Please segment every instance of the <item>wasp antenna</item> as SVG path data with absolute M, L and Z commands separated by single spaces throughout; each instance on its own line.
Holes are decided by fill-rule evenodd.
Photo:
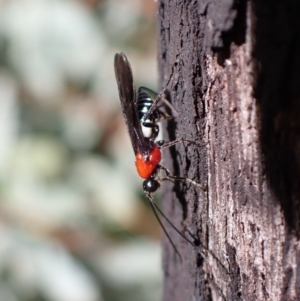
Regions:
M 196 251 L 200 254 L 205 261 L 206 261 L 206 257 L 203 251 L 203 250 L 207 252 L 215 259 L 225 272 L 229 275 L 228 271 L 221 261 L 217 258 L 215 254 L 213 253 L 207 248 L 199 241 L 199 246 L 196 246 L 190 239 L 174 226 L 174 225 L 163 212 L 154 201 L 152 197 L 151 199 L 148 199 L 159 222 L 167 236 L 170 241 L 176 252 L 180 257 L 182 259 L 176 248 L 173 243 L 161 222 L 157 215 L 156 210 L 161 214 L 161 215 L 177 233 L 192 246 L 193 246 Z
M 153 205 L 154 205 L 156 209 L 163 217 L 176 232 L 184 239 L 195 248 L 197 249 L 197 246 L 190 240 L 179 230 L 174 226 L 174 225 L 163 212 L 153 200 Z
M 164 226 L 157 213 L 156 210 L 158 210 L 161 215 L 170 223 L 170 222 L 162 212 L 159 208 L 154 201 L 154 199 L 148 193 L 146 196 L 156 217 L 159 223 L 167 237 L 177 255 L 179 256 L 181 263 L 183 263 L 182 257 L 179 252 L 171 238 Z M 173 224 L 172 227 L 175 227 Z M 179 231 L 178 229 L 177 231 Z
M 147 195 L 147 197 L 159 222 L 167 236 L 175 250 L 177 254 L 179 254 L 178 251 L 174 245 L 174 244 L 163 225 L 157 214 L 156 209 L 161 215 L 169 224 L 178 234 L 192 246 L 204 257 L 204 255 L 202 251 L 186 236 L 178 229 L 175 226 L 163 212 L 158 206 L 155 202 L 153 198 L 149 195 Z M 201 244 L 201 247 L 206 250 L 209 251 L 209 250 Z

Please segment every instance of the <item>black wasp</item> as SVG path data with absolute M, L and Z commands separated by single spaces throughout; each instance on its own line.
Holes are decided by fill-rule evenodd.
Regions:
M 143 183 L 143 189 L 156 217 L 177 254 L 181 257 L 170 237 L 158 216 L 156 210 L 161 214 L 177 233 L 183 237 L 186 241 L 196 248 L 193 242 L 177 229 L 156 204 L 153 198 L 153 193 L 159 189 L 161 180 L 182 180 L 187 181 L 202 189 L 201 185 L 188 178 L 182 177 L 177 177 L 172 175 L 169 170 L 160 164 L 161 158 L 161 148 L 169 147 L 181 142 L 195 143 L 192 141 L 184 139 L 179 139 L 169 142 L 162 140 L 156 141 L 159 131 L 159 127 L 157 123 L 162 120 L 171 118 L 171 116 L 162 111 L 157 104 L 162 98 L 163 92 L 158 94 L 149 89 L 141 86 L 138 91 L 138 98 L 136 94 L 131 67 L 129 61 L 124 53 L 116 53 L 114 63 L 115 72 L 122 109 L 135 155 L 137 172 L 141 178 L 145 179 Z M 165 173 L 165 178 L 160 180 L 158 172 L 161 170 Z

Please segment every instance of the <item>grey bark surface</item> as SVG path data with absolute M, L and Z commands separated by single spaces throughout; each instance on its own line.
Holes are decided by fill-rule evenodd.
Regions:
M 163 193 L 163 210 L 177 227 L 198 245 L 203 244 L 210 252 L 198 252 L 167 225 L 168 231 L 183 258 L 182 263 L 167 240 L 163 239 L 164 301 L 189 300 L 300 300 L 300 246 L 299 242 L 300 150 L 300 11 L 298 1 L 277 1 L 159 0 L 158 5 L 159 45 L 159 61 L 162 87 L 174 70 L 168 90 L 170 99 L 179 116 L 167 124 L 165 138 L 171 140 L 180 137 L 195 140 L 199 145 L 179 145 L 169 150 L 164 151 L 165 165 L 178 175 L 185 175 L 208 187 L 205 192 L 189 184 L 179 183 L 175 185 L 165 183 Z

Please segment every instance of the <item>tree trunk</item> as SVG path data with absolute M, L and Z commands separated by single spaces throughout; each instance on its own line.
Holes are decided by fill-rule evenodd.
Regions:
M 182 137 L 194 140 L 200 145 L 179 145 L 164 154 L 164 164 L 178 175 L 185 175 L 197 181 L 207 188 L 204 192 L 190 184 L 179 183 L 175 185 L 165 183 L 163 194 L 163 208 L 166 214 L 180 230 L 198 245 L 203 244 L 210 252 L 203 248 L 200 253 L 166 225 L 183 259 L 182 263 L 168 242 L 164 239 L 163 269 L 165 274 L 164 301 L 210 300 L 300 300 L 299 204 L 300 188 L 300 104 L 299 100 L 300 80 L 300 43 L 299 34 L 300 24 L 299 1 L 191 0 L 160 0 L 158 4 L 159 42 L 159 58 L 162 77 L 161 83 L 165 83 L 174 69 L 169 87 L 170 99 L 178 114 L 165 131 L 167 141 Z

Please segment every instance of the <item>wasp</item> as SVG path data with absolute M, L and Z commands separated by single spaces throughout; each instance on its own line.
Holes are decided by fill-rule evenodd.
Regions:
M 124 53 L 116 53 L 114 61 L 114 67 L 121 105 L 135 156 L 135 163 L 137 171 L 140 177 L 144 179 L 143 185 L 143 189 L 156 217 L 168 239 L 172 245 L 177 254 L 181 257 L 177 249 L 165 228 L 158 215 L 157 211 L 161 214 L 177 233 L 193 246 L 196 247 L 194 243 L 180 231 L 178 230 L 157 205 L 153 198 L 153 193 L 159 189 L 161 181 L 166 179 L 172 181 L 179 180 L 186 181 L 204 190 L 202 186 L 194 181 L 185 177 L 174 176 L 167 168 L 160 164 L 162 156 L 161 149 L 183 142 L 194 143 L 194 141 L 181 138 L 174 141 L 167 142 L 163 140 L 156 140 L 159 133 L 159 127 L 158 122 L 172 118 L 172 117 L 163 111 L 158 104 L 162 100 L 164 91 L 158 94 L 148 88 L 139 87 L 137 96 L 134 84 L 132 70 L 129 61 Z M 165 174 L 165 178 L 161 179 L 158 172 L 162 170 Z M 169 78 L 167 85 L 171 82 Z

